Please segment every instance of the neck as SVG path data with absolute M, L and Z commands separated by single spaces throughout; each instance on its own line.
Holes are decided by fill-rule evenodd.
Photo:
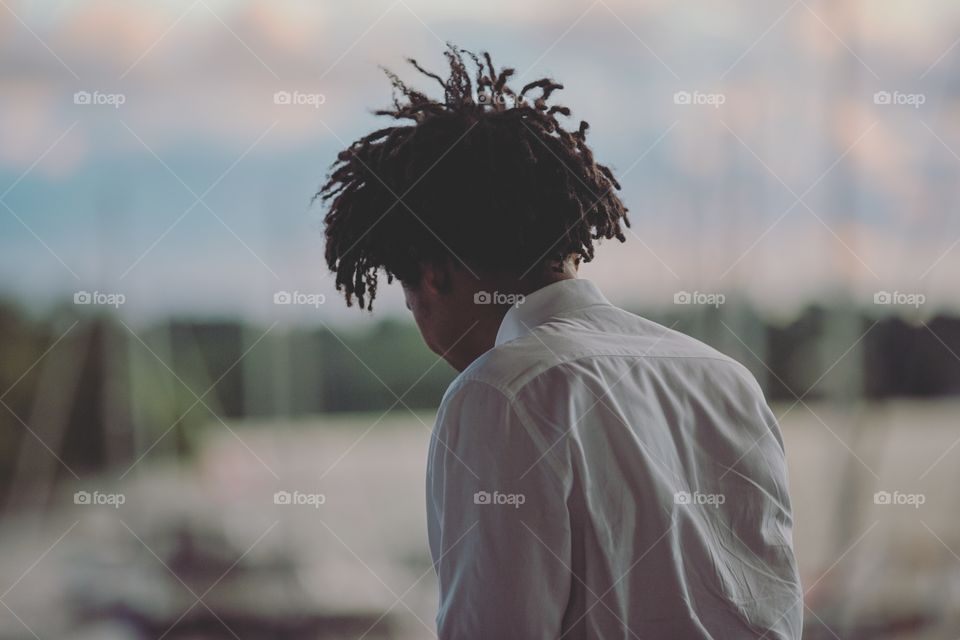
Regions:
M 481 355 L 495 346 L 496 337 L 505 315 L 513 305 L 509 304 L 489 304 L 485 305 L 472 305 L 467 325 L 471 327 L 445 358 L 457 371 L 462 371 Z M 571 265 L 561 272 L 551 271 L 517 280 L 485 279 L 476 285 L 476 291 L 495 292 L 502 294 L 512 294 L 529 295 L 542 288 L 559 281 L 577 278 L 576 267 Z

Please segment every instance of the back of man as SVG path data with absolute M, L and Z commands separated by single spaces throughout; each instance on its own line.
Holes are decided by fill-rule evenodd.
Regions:
M 803 605 L 791 544 L 791 517 L 783 450 L 778 429 L 755 381 L 743 367 L 692 339 L 612 307 L 593 284 L 577 278 L 580 266 L 595 259 L 595 241 L 624 240 L 630 223 L 613 169 L 598 162 L 587 141 L 588 122 L 567 124 L 572 110 L 553 99 L 564 85 L 545 77 L 511 88 L 512 68 L 496 68 L 489 53 L 475 54 L 450 45 L 444 53 L 450 73 L 444 78 L 409 59 L 420 75 L 443 88 L 436 100 L 388 72 L 394 91 L 393 106 L 376 112 L 392 120 L 341 150 L 317 196 L 330 206 L 325 218 L 325 260 L 347 302 L 370 310 L 383 274 L 401 283 L 405 301 L 427 346 L 461 373 L 444 396 L 429 454 L 427 481 L 428 532 L 439 583 L 438 636 L 443 639 L 673 638 L 799 638 Z M 616 272 L 627 278 L 635 266 L 625 260 Z
M 694 339 L 611 306 L 590 281 L 571 278 L 540 289 L 506 313 L 493 348 L 462 372 L 444 397 L 429 454 L 427 482 L 430 543 L 440 582 L 440 638 L 799 638 L 803 604 L 792 548 L 792 522 L 782 442 L 777 425 L 754 378 L 739 364 Z

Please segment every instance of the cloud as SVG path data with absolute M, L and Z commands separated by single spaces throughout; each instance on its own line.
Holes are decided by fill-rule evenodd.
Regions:
M 946 225 L 954 193 L 948 181 L 957 162 L 918 121 L 921 116 L 948 144 L 960 149 L 948 108 L 939 107 L 945 85 L 927 78 L 930 113 L 878 108 L 871 101 L 874 79 L 813 16 L 799 6 L 723 79 L 721 75 L 779 15 L 778 11 L 722 13 L 707 3 L 696 14 L 674 3 L 608 2 L 614 13 L 597 4 L 577 23 L 586 7 L 502 0 L 474 6 L 430 1 L 391 6 L 391 2 L 339 3 L 215 2 L 169 5 L 130 0 L 91 0 L 67 5 L 11 4 L 52 52 L 0 6 L 0 171 L 10 185 L 74 122 L 78 123 L 17 187 L 15 205 L 29 215 L 42 237 L 85 277 L 96 274 L 107 258 L 69 243 L 78 229 L 96 228 L 101 201 L 123 191 L 142 199 L 124 215 L 130 228 L 106 229 L 107 240 L 137 256 L 180 214 L 189 195 L 150 153 L 154 152 L 196 188 L 204 188 L 234 161 L 240 165 L 213 195 L 238 197 L 213 205 L 259 253 L 266 229 L 280 238 L 300 234 L 299 216 L 334 152 L 377 124 L 367 109 L 389 104 L 390 88 L 377 65 L 386 65 L 424 89 L 436 90 L 402 62 L 410 54 L 432 69 L 442 69 L 442 40 L 449 38 L 471 48 L 490 47 L 498 64 L 515 65 L 527 80 L 551 73 L 568 87 L 557 98 L 591 123 L 590 141 L 603 161 L 619 173 L 633 167 L 622 183 L 636 231 L 657 257 L 632 236 L 624 247 L 609 242 L 588 270 L 621 294 L 662 298 L 678 284 L 661 259 L 693 290 L 722 272 L 794 201 L 790 190 L 801 194 L 875 120 L 878 124 L 805 199 L 875 271 L 899 242 L 904 257 L 929 265 L 960 232 Z M 759 290 L 764 299 L 794 300 L 837 281 L 861 284 L 866 270 L 800 205 L 729 275 L 730 283 Z M 199 209 L 152 253 L 130 280 L 173 291 L 168 297 L 196 305 L 217 282 L 263 279 L 263 269 L 239 243 L 215 244 L 231 234 Z M 949 30 L 935 9 L 917 10 L 910 32 L 924 35 L 901 61 L 880 55 L 891 31 L 871 14 L 853 39 L 849 22 L 826 12 L 822 18 L 890 83 L 904 82 Z M 284 275 L 318 268 L 318 235 L 266 256 Z M 727 101 L 720 110 L 677 109 L 671 95 L 680 90 L 723 91 Z M 77 90 L 123 93 L 123 106 L 73 104 Z M 14 238 L 34 260 L 53 260 L 14 220 Z M 45 216 L 63 201 L 74 207 L 67 225 L 50 224 Z M 324 96 L 301 104 L 276 104 L 277 91 Z M 953 282 L 952 255 L 930 276 Z M 224 285 L 213 304 L 225 304 L 243 292 Z M 949 54 L 936 70 L 948 71 L 957 64 Z M 647 154 L 647 149 L 672 125 L 676 126 Z M 243 160 L 239 156 L 263 135 Z M 804 41 L 816 32 L 817 45 Z

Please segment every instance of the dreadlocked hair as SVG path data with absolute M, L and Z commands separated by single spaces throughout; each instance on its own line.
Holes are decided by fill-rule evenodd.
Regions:
M 473 272 L 521 277 L 539 267 L 560 270 L 567 259 L 589 262 L 594 258 L 594 240 L 614 238 L 625 242 L 621 221 L 628 227 L 627 211 L 616 192 L 621 187 L 608 167 L 597 163 L 586 142 L 587 122 L 581 121 L 576 131 L 567 131 L 557 119 L 571 114 L 567 107 L 549 104 L 550 97 L 563 86 L 546 78 L 527 83 L 517 93 L 506 84 L 514 69 L 496 70 L 489 54 L 477 55 L 449 44 L 444 54 L 450 66 L 447 79 L 423 68 L 414 58 L 406 60 L 418 71 L 441 86 L 443 100 L 432 100 L 384 68 L 393 86 L 393 106 L 373 113 L 407 123 L 379 129 L 361 138 L 339 153 L 316 197 L 330 207 L 325 216 L 325 259 L 350 307 L 355 297 L 361 308 L 371 309 L 377 291 L 378 271 L 383 268 L 389 284 L 395 278 L 410 286 L 419 283 L 421 264 L 459 264 Z M 467 60 L 476 68 L 471 75 Z

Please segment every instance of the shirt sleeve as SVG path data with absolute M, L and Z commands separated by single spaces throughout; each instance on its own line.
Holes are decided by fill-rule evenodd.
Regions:
M 509 398 L 495 386 L 470 380 L 457 389 L 443 402 L 431 442 L 427 476 L 428 518 L 431 549 L 439 582 L 440 599 L 437 619 L 439 640 L 488 638 L 533 640 L 559 637 L 570 590 L 571 537 L 563 480 L 548 460 L 555 452 L 537 444 Z

